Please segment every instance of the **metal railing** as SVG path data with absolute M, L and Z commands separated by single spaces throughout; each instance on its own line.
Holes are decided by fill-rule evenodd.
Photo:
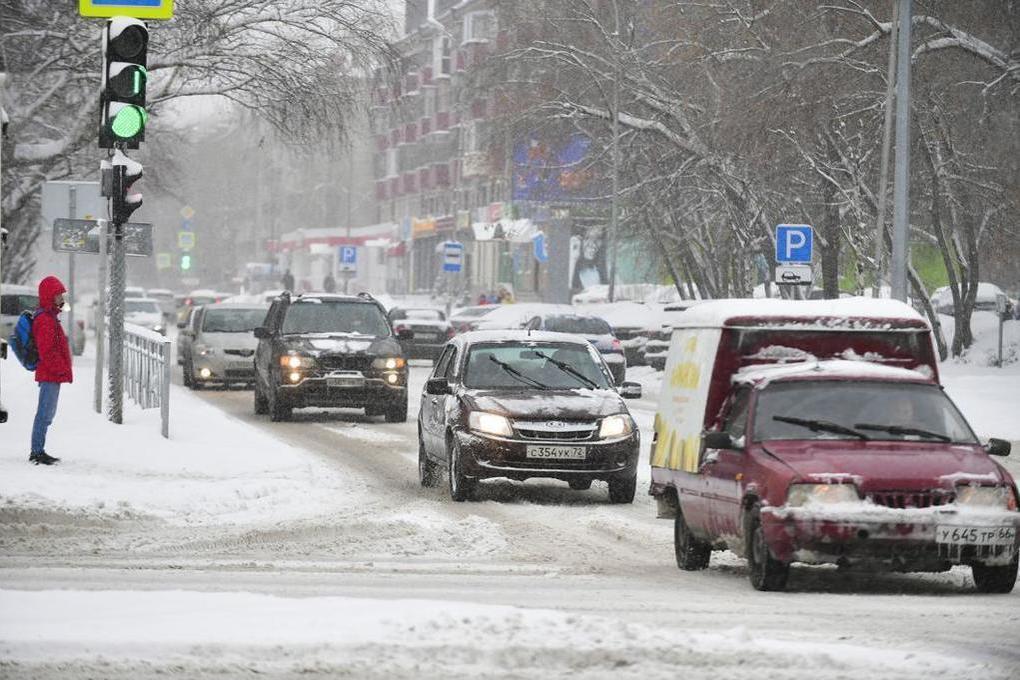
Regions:
M 164 438 L 169 438 L 169 404 L 171 377 L 171 340 L 146 328 L 132 324 L 124 323 L 124 386 L 128 396 L 143 409 L 159 407 L 161 411 L 162 433 Z

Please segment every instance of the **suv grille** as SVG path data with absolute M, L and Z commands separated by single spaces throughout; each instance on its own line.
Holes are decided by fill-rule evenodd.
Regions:
M 250 349 L 227 349 L 223 352 L 228 355 L 232 355 L 244 357 L 248 357 L 254 355 L 254 350 Z
M 868 494 L 868 498 L 874 503 L 885 507 L 902 509 L 909 508 L 925 508 L 945 505 L 951 503 L 955 500 L 955 493 L 951 491 L 938 490 L 930 491 L 881 491 Z
M 360 355 L 320 355 L 317 360 L 318 365 L 322 368 L 328 370 L 336 370 L 359 371 L 364 372 L 368 371 L 373 360 L 373 357 Z

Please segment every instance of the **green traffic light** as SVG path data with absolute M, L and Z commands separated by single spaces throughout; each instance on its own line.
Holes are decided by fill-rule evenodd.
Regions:
M 133 105 L 128 105 L 120 109 L 115 115 L 111 124 L 111 130 L 114 135 L 122 139 L 130 139 L 135 137 L 143 130 L 147 117 L 147 113 L 143 108 Z
M 181 270 L 185 271 L 191 268 L 191 255 L 182 255 L 181 257 L 180 266 Z

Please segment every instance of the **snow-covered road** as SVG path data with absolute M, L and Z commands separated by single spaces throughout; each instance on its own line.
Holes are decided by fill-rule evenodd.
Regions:
M 175 474 L 161 468 L 157 480 L 192 495 L 176 507 L 153 486 L 151 502 L 136 498 L 121 511 L 57 506 L 8 494 L 0 511 L 0 676 L 139 678 L 174 671 L 183 676 L 346 674 L 352 677 L 691 677 L 928 677 L 1015 678 L 1020 671 L 1020 595 L 974 595 L 966 568 L 939 575 L 864 575 L 796 567 L 787 594 L 757 593 L 748 584 L 743 560 L 717 552 L 708 571 L 680 573 L 673 563 L 671 523 L 654 519 L 653 503 L 641 492 L 632 506 L 609 505 L 604 485 L 578 493 L 557 482 L 486 483 L 474 503 L 452 503 L 444 487 L 423 490 L 417 483 L 415 424 L 383 424 L 351 412 L 298 411 L 294 423 L 273 423 L 252 414 L 252 393 L 238 390 L 192 393 L 174 390 L 177 407 L 194 421 L 174 424 L 178 439 L 214 442 Z M 237 456 L 228 441 L 248 436 L 259 463 L 250 469 L 233 459 L 239 480 L 231 503 L 229 466 L 211 463 L 205 472 L 200 457 Z M 646 438 L 651 425 L 653 401 L 631 402 Z M 413 366 L 412 415 L 428 367 Z M 306 497 L 298 504 L 285 478 L 299 480 Z M 647 466 L 640 467 L 639 489 L 647 488 Z M 65 470 L 31 472 L 73 474 L 73 459 Z M 217 511 L 202 513 L 203 498 Z

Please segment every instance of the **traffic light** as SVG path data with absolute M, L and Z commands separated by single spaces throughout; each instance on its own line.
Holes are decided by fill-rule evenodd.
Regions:
M 145 108 L 146 98 L 148 30 L 143 22 L 129 17 L 116 17 L 108 21 L 103 33 L 103 65 L 100 116 L 99 147 L 109 149 L 120 143 L 129 148 L 138 148 L 139 142 L 144 140 L 144 130 L 148 115 Z
M 181 255 L 180 260 L 180 271 L 187 271 L 191 269 L 191 255 L 186 253 Z
M 131 187 L 142 175 L 143 165 L 129 158 L 122 151 L 116 150 L 111 160 L 113 175 L 112 207 L 111 214 L 112 221 L 116 224 L 123 224 L 128 222 L 132 213 L 143 205 L 142 195 L 139 191 L 132 192 Z

